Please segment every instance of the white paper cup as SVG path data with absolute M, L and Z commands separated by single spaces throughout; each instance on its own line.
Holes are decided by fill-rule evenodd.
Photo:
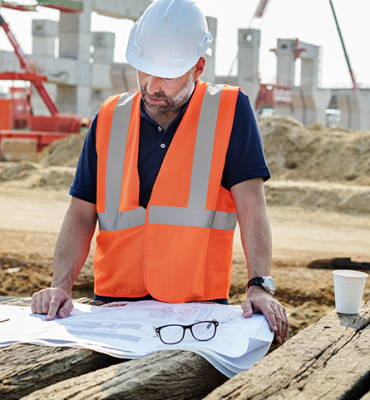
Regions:
M 359 271 L 347 270 L 333 270 L 334 280 L 335 302 L 337 312 L 345 314 L 357 314 L 359 311 L 365 283 L 368 276 L 367 274 Z

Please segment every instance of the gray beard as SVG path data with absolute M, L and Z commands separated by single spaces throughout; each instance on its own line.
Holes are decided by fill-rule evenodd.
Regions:
M 182 105 L 186 103 L 190 97 L 194 89 L 194 85 L 193 78 L 194 74 L 193 71 L 190 71 L 187 81 L 184 86 L 180 89 L 178 93 L 172 96 L 167 96 L 163 91 L 157 92 L 150 96 L 151 98 L 164 100 L 166 104 L 156 105 L 151 104 L 146 100 L 147 92 L 146 87 L 141 87 L 138 78 L 138 86 L 145 106 L 151 113 L 156 114 L 168 112 L 177 111 Z

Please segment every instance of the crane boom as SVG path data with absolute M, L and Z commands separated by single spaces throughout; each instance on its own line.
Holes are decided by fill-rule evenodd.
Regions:
M 4 30 L 6 34 L 14 49 L 16 55 L 19 61 L 21 66 L 26 72 L 38 75 L 36 70 L 33 64 L 30 59 L 23 51 L 11 30 L 8 25 L 0 13 L 0 25 Z M 38 92 L 52 115 L 55 115 L 59 113 L 59 109 L 55 103 L 49 95 L 46 89 L 41 80 L 36 80 L 34 84 Z
M 263 15 L 265 9 L 269 0 L 260 0 L 259 4 L 258 5 L 254 14 L 254 18 L 261 18 Z
M 339 25 L 334 8 L 332 1 L 333 0 L 329 0 L 332 11 L 335 21 L 336 25 L 339 35 L 342 46 L 346 60 L 349 71 L 351 78 L 353 86 L 353 91 L 358 91 L 358 87 L 353 73 L 349 59 L 344 42 Z

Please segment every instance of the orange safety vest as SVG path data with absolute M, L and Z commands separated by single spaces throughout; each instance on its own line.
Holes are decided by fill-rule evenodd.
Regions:
M 237 222 L 234 202 L 230 192 L 220 185 L 234 117 L 235 107 L 239 89 L 225 85 L 212 85 L 198 81 L 191 100 L 167 152 L 154 185 L 150 200 L 146 209 L 139 205 L 139 185 L 138 162 L 141 93 L 134 91 L 111 97 L 103 104 L 99 113 L 96 137 L 96 146 L 98 158 L 97 189 L 97 211 L 99 224 L 94 262 L 95 293 L 102 296 L 123 297 L 140 297 L 150 294 L 157 300 L 174 303 L 222 298 L 228 298 L 231 276 L 234 230 Z

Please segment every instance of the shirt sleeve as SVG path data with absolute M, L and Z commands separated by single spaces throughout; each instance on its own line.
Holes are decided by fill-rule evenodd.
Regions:
M 96 143 L 96 132 L 98 116 L 98 113 L 96 113 L 88 130 L 79 159 L 74 179 L 70 187 L 69 194 L 72 196 L 85 201 L 96 204 L 96 194 L 97 164 L 97 155 L 95 141 Z
M 266 161 L 261 137 L 254 113 L 249 101 L 248 96 L 239 91 L 235 112 L 234 120 L 228 149 L 226 157 L 221 185 L 228 190 L 233 186 L 246 180 L 257 178 L 263 178 L 266 182 L 270 177 L 270 173 Z

